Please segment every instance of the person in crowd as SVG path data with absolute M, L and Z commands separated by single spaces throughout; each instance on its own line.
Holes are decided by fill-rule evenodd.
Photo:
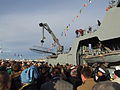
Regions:
M 81 66 L 80 64 L 77 68 L 77 77 L 80 79 L 78 80 L 82 82 L 81 75 L 81 71 L 83 68 L 82 64 Z
M 97 67 L 94 72 L 94 80 L 97 82 L 110 80 L 110 75 L 109 71 L 104 69 L 100 67 Z
M 38 84 L 39 84 L 40 76 L 40 74 L 37 67 L 32 65 L 32 66 L 22 71 L 21 75 L 20 75 L 22 87 L 18 90 L 39 90 L 40 88 Z
M 120 84 L 120 70 L 115 70 L 114 73 L 114 80 L 111 82 L 116 82 Z
M 77 29 L 75 32 L 76 33 L 76 37 L 79 37 L 79 33 Z
M 45 83 L 41 85 L 41 90 L 73 90 L 73 85 L 62 79 L 61 74 L 61 69 L 57 67 L 54 67 L 51 74 L 52 74 L 52 79 L 48 82 Z
M 67 78 L 66 79 L 70 78 L 71 76 L 70 77 L 71 68 L 72 66 L 68 64 L 66 64 L 64 68 L 64 72 Z
M 40 77 L 41 81 L 41 85 L 42 84 L 48 81 L 52 78 L 51 75 L 50 71 L 51 73 L 50 69 L 51 71 L 50 67 L 49 67 L 45 65 L 46 66 L 42 65 L 39 67 L 39 71 L 41 72 L 41 79 Z
M 120 84 L 116 83 L 118 82 L 105 81 L 104 82 L 100 82 L 94 85 L 92 89 L 93 90 L 120 90 Z
M 91 78 L 92 74 L 92 68 L 87 66 L 88 67 L 84 67 L 81 72 L 81 76 L 83 84 L 80 86 L 78 86 L 77 90 L 92 90 L 92 88 L 95 84 L 95 80 L 94 82 L 93 78 Z
M 7 65 L 5 61 L 2 61 L 0 67 L 0 71 L 6 71 L 6 67 Z
M 68 78 L 68 82 L 69 82 L 73 85 L 74 89 L 75 90 L 76 90 L 78 86 L 82 85 L 82 80 L 77 76 L 78 72 L 77 74 L 77 69 L 73 66 L 70 73 L 71 77 Z
M 11 75 L 11 79 L 12 78 L 19 76 L 21 73 L 21 67 L 19 62 L 14 63 L 12 66 L 11 66 L 13 71 Z
M 76 35 L 76 37 L 83 36 L 84 35 L 84 31 L 86 30 L 80 29 L 75 31 Z
M 0 71 L 0 90 L 10 90 L 11 84 L 10 78 L 8 73 L 4 71 Z
M 11 65 L 10 61 L 9 63 L 8 61 L 7 64 L 6 70 L 9 75 L 11 75 L 13 72 Z
M 90 25 L 88 28 L 88 33 L 91 33 L 92 31 L 92 27 Z
M 3 81 L 3 76 L 7 77 L 6 74 L 0 74 L 0 88 L 4 88 L 8 90 L 10 89 L 11 90 L 83 90 L 91 90 L 93 85 L 95 84 L 94 80 L 91 77 L 93 74 L 94 73 L 95 81 L 99 82 L 108 80 L 110 79 L 109 72 L 100 64 L 95 67 L 96 68 L 94 72 L 92 70 L 92 68 L 87 65 L 82 65 L 78 66 L 78 65 L 67 64 L 61 65 L 58 63 L 58 64 L 53 66 L 48 64 L 49 63 L 43 63 L 36 61 L 5 61 L 1 60 L 0 63 L 0 72 L 4 72 L 9 74 L 10 78 L 10 80 L 8 79 L 9 82 L 11 79 L 11 82 L 7 83 L 2 83 Z M 119 70 L 116 70 L 115 73 L 114 77 L 116 82 L 119 81 L 120 74 Z M 7 79 L 5 78 L 4 78 L 5 80 Z M 9 70 L 11 71 L 8 71 Z
M 20 75 L 21 73 L 21 68 L 20 63 L 16 62 L 12 65 L 12 74 L 10 75 L 11 77 L 11 90 L 14 90 L 12 89 L 17 90 L 21 87 Z

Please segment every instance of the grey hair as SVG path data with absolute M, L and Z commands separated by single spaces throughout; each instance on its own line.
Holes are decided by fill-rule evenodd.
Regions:
M 105 81 L 103 82 L 101 82 L 94 85 L 92 90 L 120 90 L 120 84 L 116 83 L 118 82 Z

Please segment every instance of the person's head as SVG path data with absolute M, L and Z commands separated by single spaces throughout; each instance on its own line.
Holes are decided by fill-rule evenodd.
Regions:
M 4 61 L 2 61 L 1 63 L 1 67 L 2 66 L 6 67 L 7 65 L 8 64 Z
M 115 70 L 114 73 L 114 79 L 119 78 L 120 78 L 120 70 Z
M 21 70 L 23 71 L 24 70 L 30 67 L 27 65 L 23 65 L 25 66 L 22 66 Z
M 103 76 L 103 73 L 99 71 L 97 73 L 98 78 L 99 77 Z
M 120 84 L 116 83 L 118 82 L 105 81 L 103 82 L 101 82 L 94 85 L 92 90 L 120 90 Z
M 11 63 L 9 62 L 7 62 L 7 67 L 11 67 Z
M 7 72 L 3 71 L 0 71 L 0 90 L 10 90 L 11 83 L 10 82 L 10 78 Z
M 100 67 L 99 67 L 97 71 L 97 76 L 100 77 L 104 75 L 105 74 L 105 70 Z
M 13 71 L 15 72 L 19 72 L 21 69 L 21 67 L 19 63 L 14 63 L 12 66 Z
M 77 76 L 80 77 L 81 77 L 81 71 L 83 67 L 82 65 L 79 65 L 77 69 Z
M 60 76 L 61 72 L 61 69 L 56 67 L 52 69 L 52 73 L 53 77 L 56 76 Z
M 72 78 L 73 77 L 77 77 L 77 69 L 72 69 L 74 70 L 71 70 L 70 74 Z
M 81 72 L 81 77 L 83 82 L 86 82 L 84 81 L 88 79 L 91 78 L 92 74 L 92 68 L 90 67 L 84 67 Z

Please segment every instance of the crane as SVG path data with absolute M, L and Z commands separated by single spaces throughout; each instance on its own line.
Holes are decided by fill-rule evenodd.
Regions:
M 56 38 L 55 34 L 54 34 L 47 23 L 40 23 L 39 26 L 43 28 L 43 37 L 41 41 L 41 43 L 44 43 L 44 38 L 45 40 L 44 33 L 44 29 L 47 30 L 52 37 L 55 44 L 56 42 L 57 46 L 58 44 L 57 53 L 62 53 L 63 51 L 63 46 L 60 45 L 58 38 Z

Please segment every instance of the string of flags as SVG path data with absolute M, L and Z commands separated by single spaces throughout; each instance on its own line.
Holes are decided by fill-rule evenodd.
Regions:
M 84 6 L 80 9 L 79 14 L 79 15 L 77 15 L 72 19 L 72 23 L 73 23 L 78 19 L 80 18 L 80 15 L 82 13 L 83 9 L 87 7 L 91 4 L 93 0 L 83 0 L 86 1 L 83 5 Z M 69 29 L 71 25 L 71 24 L 68 24 L 64 30 L 61 34 L 61 36 L 64 36 L 62 35 L 67 36 L 67 33 L 66 33 Z
M 73 24 L 77 19 L 79 19 L 81 14 L 83 10 L 83 9 L 87 8 L 91 3 L 92 5 L 93 0 L 84 0 L 85 2 L 79 12 L 79 14 L 72 18 L 74 19 L 71 20 Z M 61 32 L 61 37 L 64 36 L 66 37 L 67 35 L 67 31 L 69 31 L 71 24 L 70 23 L 68 24 L 67 25 L 64 30 L 65 31 Z M 52 44 L 50 48 L 47 50 L 50 51 L 54 46 L 55 48 L 55 44 L 56 43 Z M 106 12 L 107 11 L 111 8 L 113 7 L 110 5 L 106 8 Z
M 84 0 L 89 2 L 82 5 L 84 6 L 80 9 L 80 14 L 78 15 L 75 16 L 72 20 L 73 23 L 78 19 L 80 18 L 80 15 L 82 12 L 82 10 L 88 6 L 90 6 L 88 5 L 92 3 L 92 1 L 90 0 Z M 64 36 L 66 37 L 67 35 L 67 33 L 66 33 L 69 29 L 71 25 L 72 24 L 68 24 L 65 28 L 63 32 L 61 33 L 61 37 Z M 48 47 L 48 51 L 51 51 L 52 48 L 56 46 L 54 45 L 57 43 L 53 43 L 50 47 L 49 49 Z
M 84 0 L 85 2 L 79 12 L 79 14 L 74 17 L 73 16 L 72 23 L 73 23 L 80 18 L 80 14 L 82 13 L 83 9 L 87 8 L 92 2 L 94 0 Z M 65 31 L 61 32 L 61 37 L 64 36 L 66 37 L 67 35 L 67 31 L 69 31 L 71 24 L 70 23 L 68 24 L 67 25 L 64 30 Z M 53 43 L 50 47 L 49 49 L 48 47 L 48 51 L 51 51 L 52 48 L 55 47 L 55 43 Z
M 106 8 L 106 12 L 113 7 L 110 5 Z

